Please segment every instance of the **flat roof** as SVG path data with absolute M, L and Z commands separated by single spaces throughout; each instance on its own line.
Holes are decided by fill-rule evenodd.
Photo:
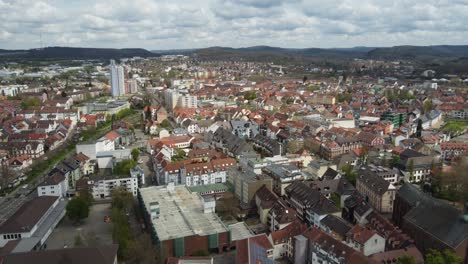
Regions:
M 231 240 L 234 241 L 242 240 L 251 237 L 255 235 L 252 232 L 245 223 L 246 222 L 240 222 L 233 224 L 229 225 L 229 228 L 231 232 Z
M 152 220 L 153 227 L 160 241 L 162 241 L 194 235 L 199 235 L 203 236 L 225 232 L 229 232 L 227 228 L 214 212 L 204 213 L 203 203 L 200 196 L 196 193 L 190 192 L 186 186 L 175 186 L 173 191 L 169 191 L 165 186 L 154 186 L 140 189 L 141 197 L 148 211 L 151 203 L 159 202 L 160 213 L 159 218 Z
M 228 190 L 228 188 L 225 184 L 221 183 L 216 183 L 214 184 L 205 185 L 191 186 L 187 188 L 192 192 L 201 193 L 215 192 L 226 191 Z

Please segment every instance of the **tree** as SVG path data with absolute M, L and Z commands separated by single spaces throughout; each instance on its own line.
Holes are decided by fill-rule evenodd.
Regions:
M 132 157 L 134 161 L 138 161 L 139 155 L 140 157 L 140 153 L 139 149 L 136 148 L 132 150 L 131 153 Z
M 462 258 L 458 256 L 453 252 L 447 249 L 446 250 L 442 252 L 435 250 L 431 249 L 425 256 L 425 263 L 428 264 L 461 264 L 462 262 Z
M 409 164 L 410 178 L 410 182 L 413 182 L 414 180 L 414 161 L 415 160 L 411 159 Z
M 142 234 L 134 240 L 129 243 L 128 248 L 128 257 L 125 263 L 136 264 L 153 264 L 160 263 L 158 254 L 157 249 L 153 245 L 150 236 L 147 234 Z
M 113 173 L 117 175 L 129 175 L 131 169 L 136 166 L 138 165 L 136 161 L 132 159 L 125 159 L 127 160 L 122 160 L 122 161 L 116 164 L 113 170 Z
M 427 113 L 431 111 L 433 109 L 433 105 L 432 100 L 426 100 L 425 102 L 424 100 L 423 107 L 423 113 Z
M 422 120 L 420 119 L 418 119 L 417 129 L 416 133 L 416 137 L 419 137 L 417 138 L 421 137 L 422 131 L 423 130 L 422 125 Z
M 347 165 L 343 166 L 341 170 L 343 171 L 345 177 L 348 181 L 354 185 L 355 185 L 357 176 L 357 172 L 355 171 L 354 170 L 353 166 L 349 164 L 345 164 Z
M 61 94 L 62 97 L 67 97 L 67 93 L 64 91 L 62 91 Z
M 400 161 L 400 157 L 398 156 L 394 156 L 391 161 L 390 164 L 391 167 L 395 167 Z
M 249 92 L 245 94 L 244 97 L 245 100 L 253 100 L 257 98 L 257 97 L 256 93 L 252 92 Z
M 170 121 L 166 119 L 161 122 L 161 127 L 166 128 L 172 128 L 172 126 L 170 122 L 168 122 Z
M 40 100 L 34 97 L 31 97 L 26 99 L 21 102 L 21 108 L 24 109 L 28 109 L 32 107 L 38 106 L 42 105 L 41 104 Z
M 66 207 L 66 213 L 67 217 L 75 223 L 79 223 L 84 219 L 88 217 L 89 213 L 89 203 L 84 199 L 78 196 L 75 197 L 69 201 Z
M 414 257 L 407 255 L 402 256 L 404 257 L 399 258 L 397 264 L 416 264 Z
M 116 188 L 111 192 L 112 198 L 112 208 L 124 209 L 127 210 L 132 206 L 133 202 L 133 195 L 129 192 L 123 188 Z

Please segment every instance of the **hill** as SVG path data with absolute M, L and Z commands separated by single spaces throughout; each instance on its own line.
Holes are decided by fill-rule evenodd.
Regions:
M 8 58 L 35 59 L 115 59 L 129 57 L 156 57 L 160 55 L 143 49 L 120 49 L 98 48 L 85 48 L 63 47 L 48 47 L 43 49 L 17 50 L 0 50 L 0 56 Z
M 468 46 L 464 45 L 455 46 L 443 45 L 438 46 L 398 46 L 386 48 L 377 48 L 369 51 L 368 56 L 373 58 L 402 59 L 426 59 L 449 58 L 455 58 L 468 57 Z

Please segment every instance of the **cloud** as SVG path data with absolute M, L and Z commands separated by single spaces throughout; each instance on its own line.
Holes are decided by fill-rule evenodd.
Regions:
M 409 44 L 420 45 L 451 44 L 467 44 L 468 27 L 465 22 L 468 18 L 468 2 L 464 0 L 320 0 L 174 0 L 168 1 L 164 0 L 77 0 L 72 2 L 65 0 L 0 0 L 0 18 L 2 25 L 0 32 L 0 48 L 33 48 L 39 45 L 39 34 L 47 45 L 64 45 L 98 47 L 140 47 L 150 49 L 165 49 L 216 46 L 229 46 L 238 47 L 254 45 L 265 45 L 289 47 L 339 47 L 362 46 L 385 46 Z

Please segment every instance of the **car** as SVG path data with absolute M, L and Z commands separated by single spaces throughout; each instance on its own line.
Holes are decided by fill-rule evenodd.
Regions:
M 140 164 L 144 163 L 143 159 L 138 159 L 138 163 Z

